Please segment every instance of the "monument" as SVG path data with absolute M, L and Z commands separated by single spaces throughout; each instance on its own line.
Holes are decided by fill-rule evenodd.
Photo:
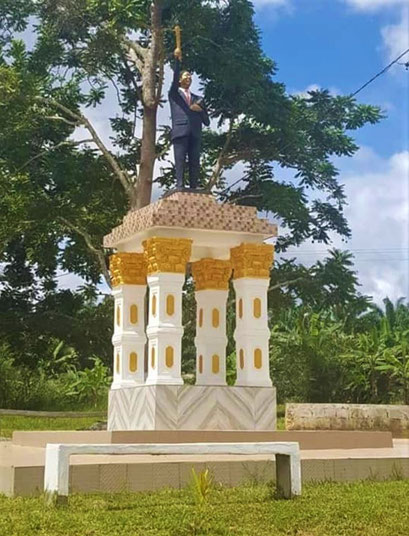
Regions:
M 67 498 L 69 489 L 83 492 L 156 489 L 166 486 L 181 487 L 190 482 L 192 464 L 199 472 L 205 463 L 211 463 L 217 480 L 232 486 L 249 479 L 248 464 L 234 459 L 219 459 L 218 454 L 258 454 L 251 462 L 257 465 L 259 477 L 269 480 L 274 477 L 271 463 L 260 459 L 260 452 L 276 453 L 276 480 L 289 496 L 301 492 L 299 444 L 302 454 L 303 480 L 323 480 L 346 481 L 369 478 L 379 480 L 409 471 L 406 443 L 394 443 L 390 432 L 322 430 L 276 431 L 276 393 L 269 374 L 269 336 L 267 294 L 274 249 L 264 241 L 277 235 L 276 226 L 258 217 L 256 208 L 217 202 L 213 196 L 196 191 L 200 143 L 192 139 L 202 129 L 191 129 L 191 122 L 205 122 L 205 108 L 196 101 L 189 104 L 189 95 L 180 95 L 179 105 L 185 110 L 184 128 L 173 133 L 174 140 L 182 132 L 183 157 L 178 160 L 178 186 L 180 190 L 187 149 L 191 190 L 176 191 L 141 209 L 129 212 L 104 240 L 105 247 L 116 250 L 110 260 L 114 302 L 114 374 L 109 396 L 108 431 L 66 431 L 14 432 L 12 443 L 0 445 L 0 492 L 9 495 L 35 495 L 43 489 Z M 194 280 L 197 309 L 195 346 L 196 350 L 196 385 L 185 385 L 181 374 L 183 285 L 190 274 Z M 235 293 L 236 322 L 235 339 L 237 378 L 234 386 L 226 385 L 226 308 L 230 279 Z M 320 418 L 334 407 L 301 407 L 289 409 L 307 429 L 312 418 Z M 335 424 L 343 426 L 346 420 L 355 420 L 357 408 L 338 407 Z M 87 461 L 72 458 L 68 464 L 70 454 L 104 454 L 103 458 L 87 455 Z M 172 464 L 158 454 L 178 454 L 180 459 Z M 198 464 L 189 457 L 192 453 L 204 456 Z M 181 59 L 180 33 L 176 32 L 179 48 L 176 58 Z M 155 455 L 141 460 L 141 453 Z M 181 118 L 176 113 L 175 125 Z
M 104 238 L 104 247 L 117 249 L 110 260 L 115 307 L 113 344 L 114 348 L 114 377 L 109 396 L 108 430 L 274 430 L 276 426 L 276 397 L 269 373 L 269 331 L 267 311 L 267 294 L 274 247 L 263 240 L 277 235 L 276 225 L 257 217 L 257 208 L 217 203 L 213 196 L 183 191 L 175 193 L 141 209 L 129 212 L 120 225 Z M 194 281 L 197 307 L 196 330 L 196 385 L 184 385 L 181 373 L 182 337 L 182 290 L 189 268 Z M 236 329 L 234 334 L 237 360 L 237 379 L 234 386 L 226 385 L 226 306 L 229 282 L 232 277 L 236 298 Z
M 210 122 L 203 100 L 197 95 L 193 94 L 190 90 L 192 79 L 191 73 L 187 71 L 181 71 L 182 52 L 181 45 L 181 33 L 180 26 L 175 26 L 176 48 L 174 52 L 175 61 L 173 81 L 168 94 L 172 123 L 171 138 L 174 149 L 176 180 L 178 189 L 183 188 L 183 182 L 186 160 L 188 156 L 189 184 L 190 188 L 196 189 L 198 186 L 200 170 L 200 158 L 202 125 L 209 126 Z

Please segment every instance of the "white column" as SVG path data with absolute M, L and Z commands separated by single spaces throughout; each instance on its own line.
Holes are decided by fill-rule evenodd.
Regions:
M 226 348 L 227 344 L 226 327 L 226 306 L 228 290 L 208 290 L 199 290 L 195 292 L 197 307 L 197 314 L 196 335 L 195 342 L 197 354 L 196 365 L 196 385 L 226 385 Z
M 185 273 L 159 272 L 148 276 L 149 294 L 149 318 L 147 332 L 149 342 L 148 349 L 148 373 L 146 384 L 158 384 L 179 385 L 184 383 L 181 375 L 181 344 L 183 332 L 182 321 L 182 290 L 185 279 Z
M 267 292 L 269 285 L 269 279 L 248 277 L 242 277 L 233 281 L 236 297 L 236 328 L 234 334 L 236 344 L 237 378 L 235 385 L 240 386 L 258 386 L 271 387 L 272 383 L 269 372 L 269 345 L 270 331 L 268 325 L 267 300 Z
M 144 383 L 144 361 L 146 340 L 145 329 L 145 303 L 146 285 L 128 284 L 122 284 L 114 288 L 113 293 L 115 303 L 114 316 L 114 333 L 112 339 L 112 343 L 114 347 L 114 369 L 113 382 L 110 389 L 117 389 L 125 387 L 132 387 Z

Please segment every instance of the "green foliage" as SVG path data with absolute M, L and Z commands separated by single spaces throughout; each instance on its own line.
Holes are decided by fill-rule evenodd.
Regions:
M 213 477 L 208 468 L 198 474 L 193 467 L 191 473 L 192 477 L 192 481 L 191 486 L 193 495 L 196 503 L 199 507 L 203 507 L 208 503 L 211 492 L 214 486 L 213 483 Z
M 384 482 L 329 483 L 307 484 L 303 487 L 303 496 L 291 501 L 271 500 L 268 486 L 241 487 L 230 489 L 216 489 L 208 506 L 205 531 L 195 533 L 213 536 L 227 535 L 242 536 L 278 536 L 291 535 L 338 536 L 342 535 L 355 536 L 406 536 L 409 519 L 408 509 L 404 507 L 409 491 L 409 480 Z M 0 534 L 19 536 L 53 536 L 57 535 L 72 536 L 84 535 L 103 536 L 110 534 L 117 536 L 133 535 L 178 536 L 192 533 L 189 520 L 195 516 L 197 506 L 192 500 L 189 490 L 163 490 L 149 493 L 77 494 L 70 496 L 68 508 L 50 509 L 44 503 L 43 497 L 20 497 L 13 499 L 0 496 Z
M 385 352 L 382 361 L 377 366 L 377 370 L 389 373 L 391 377 L 397 384 L 403 394 L 403 400 L 405 404 L 409 404 L 409 330 L 404 331 L 406 332 L 396 334 L 396 341 L 393 347 L 389 349 L 389 351 Z
M 294 259 L 279 260 L 271 272 L 271 283 L 269 293 L 269 308 L 273 322 L 281 311 L 297 307 L 300 303 L 314 311 L 318 312 L 331 309 L 331 314 L 342 322 L 346 330 L 350 330 L 357 325 L 357 320 L 361 314 L 367 311 L 371 303 L 370 297 L 359 294 L 359 284 L 357 275 L 353 268 L 353 256 L 349 251 L 329 250 L 328 256 L 322 261 L 318 261 L 308 269 L 302 265 L 296 263 Z
M 366 332 L 361 331 L 363 326 L 368 325 L 362 316 L 356 319 L 358 331 L 353 330 L 353 324 L 350 317 L 348 325 L 327 309 L 320 312 L 314 312 L 304 307 L 294 308 L 283 314 L 273 328 L 271 343 L 271 367 L 280 400 L 324 402 L 387 403 L 408 403 L 409 335 L 409 305 L 399 300 L 395 308 L 387 298 L 385 302 L 389 305 L 384 314 L 378 311 L 378 318 L 375 322 L 372 312 L 367 313 L 372 323 Z
M 13 365 L 14 361 L 14 357 L 8 346 L 4 343 L 0 345 L 0 408 L 5 408 L 14 397 L 17 387 L 17 379 Z
M 6 262 L 0 275 L 0 340 L 12 347 L 18 365 L 23 364 L 34 370 L 45 359 L 54 359 L 53 353 L 57 344 L 62 340 L 64 347 L 71 348 L 70 352 L 76 354 L 81 367 L 86 366 L 88 356 L 95 354 L 101 357 L 106 364 L 111 362 L 111 352 L 110 335 L 112 331 L 111 311 L 112 297 L 106 297 L 100 302 L 93 288 L 85 287 L 76 292 L 68 290 L 56 290 L 54 282 L 47 277 L 38 280 L 27 258 L 26 250 L 20 242 L 14 242 L 5 257 Z
M 102 236 L 120 221 L 127 208 L 129 193 L 117 179 L 105 156 L 88 145 L 75 143 L 71 137 L 79 122 L 71 114 L 77 114 L 90 106 L 103 109 L 108 92 L 116 95 L 118 112 L 106 116 L 106 124 L 111 124 L 113 149 L 107 151 L 129 175 L 131 190 L 135 185 L 135 174 L 141 158 L 141 140 L 137 126 L 143 117 L 141 74 L 127 59 L 127 40 L 132 39 L 147 52 L 151 42 L 151 15 L 148 0 L 41 0 L 37 2 L 2 2 L 0 20 L 4 27 L 0 50 L 0 107 L 3 119 L 0 128 L 0 200 L 1 254 L 14 240 L 21 240 L 33 268 L 54 278 L 57 265 L 78 274 L 95 284 L 103 271 Z M 269 211 L 289 228 L 288 235 L 279 239 L 279 250 L 308 238 L 327 243 L 331 231 L 350 236 L 343 212 L 345 198 L 332 157 L 353 155 L 358 148 L 348 133 L 382 117 L 378 108 L 359 104 L 349 96 L 333 96 L 327 91 L 311 91 L 306 98 L 288 95 L 283 84 L 276 80 L 276 64 L 262 52 L 260 33 L 253 20 L 254 6 L 247 0 L 212 1 L 179 0 L 162 2 L 162 59 L 169 64 L 174 46 L 173 26 L 178 22 L 183 30 L 183 66 L 194 71 L 203 79 L 203 91 L 212 117 L 231 124 L 230 133 L 209 130 L 203 140 L 203 182 L 218 184 L 220 197 Z M 231 194 L 223 191 L 226 181 L 225 172 L 238 162 L 244 163 L 239 189 Z M 158 141 L 156 151 L 158 159 L 163 161 L 169 146 L 169 127 L 158 125 L 163 134 Z M 34 45 L 28 49 L 18 35 L 32 20 L 37 21 L 33 27 Z M 167 187 L 175 184 L 173 169 L 157 180 Z M 291 182 L 281 179 L 281 167 L 295 171 Z M 221 165 L 219 175 L 214 176 L 216 161 Z M 306 190 L 319 194 L 311 200 Z M 55 103 L 64 106 L 70 113 L 65 113 Z
M 93 425 L 100 421 L 97 419 L 106 419 L 106 413 L 102 411 L 100 416 L 91 417 L 87 416 L 81 417 L 36 417 L 5 415 L 0 415 L 0 437 L 11 438 L 14 431 L 64 430 L 83 430 L 88 429 Z
M 66 395 L 75 399 L 86 406 L 93 405 L 91 406 L 96 407 L 105 401 L 109 387 L 112 382 L 112 378 L 109 374 L 109 370 L 97 356 L 90 359 L 93 363 L 93 367 L 82 370 L 71 369 L 67 371 L 65 380 L 67 387 Z
M 7 345 L 0 346 L 0 408 L 43 410 L 60 410 L 98 408 L 106 407 L 109 386 L 112 380 L 108 369 L 99 358 L 94 357 L 89 360 L 93 364 L 93 368 L 77 369 L 79 365 L 75 351 L 71 348 L 66 349 L 65 355 L 59 355 L 64 347 L 64 343 L 59 342 L 55 348 L 51 358 L 44 358 L 39 361 L 35 369 L 19 363 Z
M 341 353 L 345 351 L 345 345 L 349 337 L 343 332 L 342 324 L 333 320 L 329 313 L 316 313 L 301 309 L 287 311 L 273 328 L 271 336 L 271 352 L 270 356 L 273 380 L 278 389 L 279 400 L 289 400 L 319 402 L 341 401 L 345 396 L 345 374 L 340 357 Z
M 111 363 L 111 299 L 98 300 L 95 289 L 102 276 L 108 281 L 106 254 L 102 247 L 102 237 L 121 221 L 136 185 L 141 159 L 140 123 L 145 117 L 141 71 L 128 60 L 128 39 L 138 44 L 141 58 L 149 49 L 152 41 L 150 0 L 3 0 L 0 6 L 0 261 L 0 341 L 12 349 L 13 365 L 22 371 L 11 404 L 42 405 L 44 392 L 55 405 L 62 376 L 71 386 L 71 399 L 95 405 L 107 383 L 102 363 L 91 373 L 88 356 L 98 355 L 106 366 Z M 202 184 L 215 187 L 219 200 L 249 205 L 268 212 L 289 231 L 277 241 L 278 252 L 308 240 L 326 243 L 334 232 L 346 238 L 351 234 L 343 212 L 346 200 L 332 157 L 351 157 L 358 149 L 351 132 L 381 119 L 380 108 L 361 104 L 349 96 L 333 96 L 326 90 L 309 92 L 306 97 L 290 96 L 277 77 L 276 63 L 262 52 L 260 33 L 254 21 L 253 3 L 247 0 L 168 0 L 161 2 L 161 61 L 170 64 L 174 45 L 173 26 L 180 23 L 183 33 L 183 67 L 197 72 L 203 83 L 202 90 L 211 115 L 224 129 L 206 131 L 203 139 Z M 366 317 L 369 299 L 359 294 L 350 254 L 334 251 L 328 259 L 308 269 L 291 260 L 279 262 L 272 274 L 269 306 L 277 348 L 272 355 L 274 373 L 283 378 L 283 395 L 321 400 L 341 396 L 344 370 L 335 357 L 343 343 L 345 356 L 349 351 L 349 336 L 376 322 L 376 311 Z M 388 385 L 381 383 L 389 376 L 400 391 L 407 393 L 406 354 L 392 351 L 398 362 L 385 354 L 375 360 L 368 385 L 367 365 L 357 365 L 362 376 L 349 379 L 351 397 L 383 398 Z M 107 95 L 116 95 L 116 110 L 104 118 L 111 127 L 111 146 L 104 152 L 94 144 L 80 143 L 73 135 L 78 126 L 84 126 L 90 106 L 105 111 Z M 192 382 L 195 360 L 194 337 L 195 306 L 192 283 L 188 282 L 185 290 L 183 371 Z M 229 383 L 234 380 L 234 294 L 229 295 L 227 326 Z M 88 283 L 80 292 L 57 290 L 58 269 L 82 276 Z M 157 159 L 166 166 L 170 127 L 158 124 L 160 136 L 154 149 Z M 308 321 L 283 323 L 288 310 L 306 306 Z M 241 162 L 234 189 L 226 189 L 226 172 Z M 176 183 L 172 166 L 157 181 L 167 189 Z M 129 178 L 129 188 L 124 187 L 109 161 L 113 159 Z M 284 347 L 292 349 L 288 361 L 294 372 L 292 379 L 284 376 Z M 34 43 L 28 48 L 19 34 L 31 24 Z M 162 75 L 159 63 L 153 76 L 156 84 Z M 57 358 L 53 353 L 58 343 L 65 352 Z M 364 345 L 353 347 L 353 355 L 360 356 Z M 39 393 L 31 400 L 27 394 L 27 388 Z M 1 364 L 11 375 L 9 359 Z M 86 400 L 84 384 L 92 392 Z M 395 347 L 389 340 L 385 348 Z

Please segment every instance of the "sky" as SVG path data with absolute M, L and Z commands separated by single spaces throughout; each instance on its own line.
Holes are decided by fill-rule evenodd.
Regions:
M 340 182 L 344 183 L 348 202 L 345 213 L 352 231 L 352 238 L 345 243 L 333 236 L 333 246 L 351 251 L 354 255 L 362 293 L 371 295 L 379 305 L 386 296 L 393 300 L 403 296 L 409 298 L 409 72 L 404 65 L 396 65 L 379 77 L 357 95 L 358 102 L 381 106 L 386 116 L 379 124 L 367 126 L 352 133 L 361 150 L 353 157 L 336 159 L 336 164 L 340 172 Z M 409 47 L 409 0 L 255 0 L 256 22 L 260 29 L 264 51 L 278 64 L 277 80 L 284 82 L 289 93 L 302 92 L 318 87 L 326 88 L 336 94 L 351 94 L 359 88 Z M 317 244 L 304 244 L 285 256 L 294 256 L 303 263 L 310 264 L 326 255 L 325 246 Z M 400 62 L 409 61 L 409 53 Z
M 367 126 L 352 134 L 361 150 L 353 157 L 336 159 L 336 164 L 340 171 L 340 182 L 344 184 L 348 202 L 345 213 L 352 231 L 352 238 L 344 243 L 335 235 L 332 246 L 353 252 L 362 293 L 371 295 L 378 305 L 386 295 L 394 301 L 401 297 L 409 298 L 409 72 L 404 65 L 395 65 L 356 95 L 359 102 L 381 106 L 386 116 L 379 124 Z M 409 0 L 255 0 L 255 21 L 260 29 L 263 49 L 277 64 L 277 80 L 285 84 L 289 93 L 302 93 L 315 88 L 326 88 L 335 94 L 350 94 L 354 92 L 409 47 Z M 297 249 L 286 253 L 286 257 L 296 257 L 301 263 L 310 264 L 326 256 L 327 250 L 324 245 L 305 243 Z M 108 111 L 95 109 L 90 118 L 106 140 L 109 134 L 104 119 Z M 72 286 L 77 282 L 71 275 L 60 279 L 61 286 Z M 166 106 L 160 113 L 161 122 L 169 122 L 169 111 Z M 165 87 L 170 83 L 170 71 L 166 72 Z M 106 106 L 113 106 L 113 98 L 107 97 Z M 193 91 L 198 88 L 200 80 L 194 79 Z M 408 54 L 400 60 L 402 64 L 409 60 Z M 81 133 L 76 133 L 76 138 L 81 139 Z

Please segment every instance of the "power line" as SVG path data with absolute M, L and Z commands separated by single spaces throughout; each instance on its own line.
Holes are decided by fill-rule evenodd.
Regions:
M 380 76 L 389 70 L 393 65 L 398 63 L 400 59 L 408 53 L 409 53 L 409 48 L 403 52 L 383 69 L 364 84 L 360 88 L 350 95 L 352 97 L 356 96 L 360 92 Z M 223 195 L 230 191 L 236 185 L 244 180 L 244 176 L 229 186 L 224 189 L 219 195 Z M 407 70 L 409 67 L 409 61 L 404 63 L 400 63 L 398 64 L 405 66 Z M 297 126 L 298 122 L 300 122 L 305 118 L 301 117 L 298 121 L 295 121 L 294 126 Z M 290 144 L 285 145 L 283 150 L 286 150 Z
M 324 253 L 329 251 L 329 249 L 335 249 L 340 250 L 344 252 L 373 252 L 371 253 L 394 251 L 409 250 L 409 247 L 404 247 L 382 248 L 338 248 L 332 245 L 327 248 L 313 249 L 308 249 L 294 250 L 294 253 L 301 254 L 301 253 L 310 254 L 320 253 L 324 252 Z M 285 253 L 291 253 L 290 251 Z
M 352 97 L 356 96 L 356 95 L 370 84 L 376 79 L 390 69 L 394 64 L 398 63 L 399 60 L 409 52 L 409 48 L 399 55 L 396 59 L 391 62 L 383 69 L 364 84 L 357 90 L 353 93 L 351 95 Z
M 384 258 L 380 259 L 379 257 L 373 257 L 375 258 L 355 259 L 353 261 L 353 265 L 354 265 L 366 262 L 376 263 L 382 260 L 382 262 L 387 263 L 393 262 L 400 263 L 405 263 L 409 261 L 409 258 L 398 259 L 392 258 Z M 313 256 L 308 259 L 297 259 L 301 262 L 306 262 L 315 260 Z M 282 254 L 278 254 L 276 255 L 281 257 L 282 259 Z M 293 256 L 290 258 L 297 258 L 297 256 Z M 284 257 L 284 261 L 286 258 L 288 261 L 288 257 Z M 322 260 L 328 260 L 328 258 L 324 259 Z M 322 259 L 318 259 L 316 260 L 320 260 Z

